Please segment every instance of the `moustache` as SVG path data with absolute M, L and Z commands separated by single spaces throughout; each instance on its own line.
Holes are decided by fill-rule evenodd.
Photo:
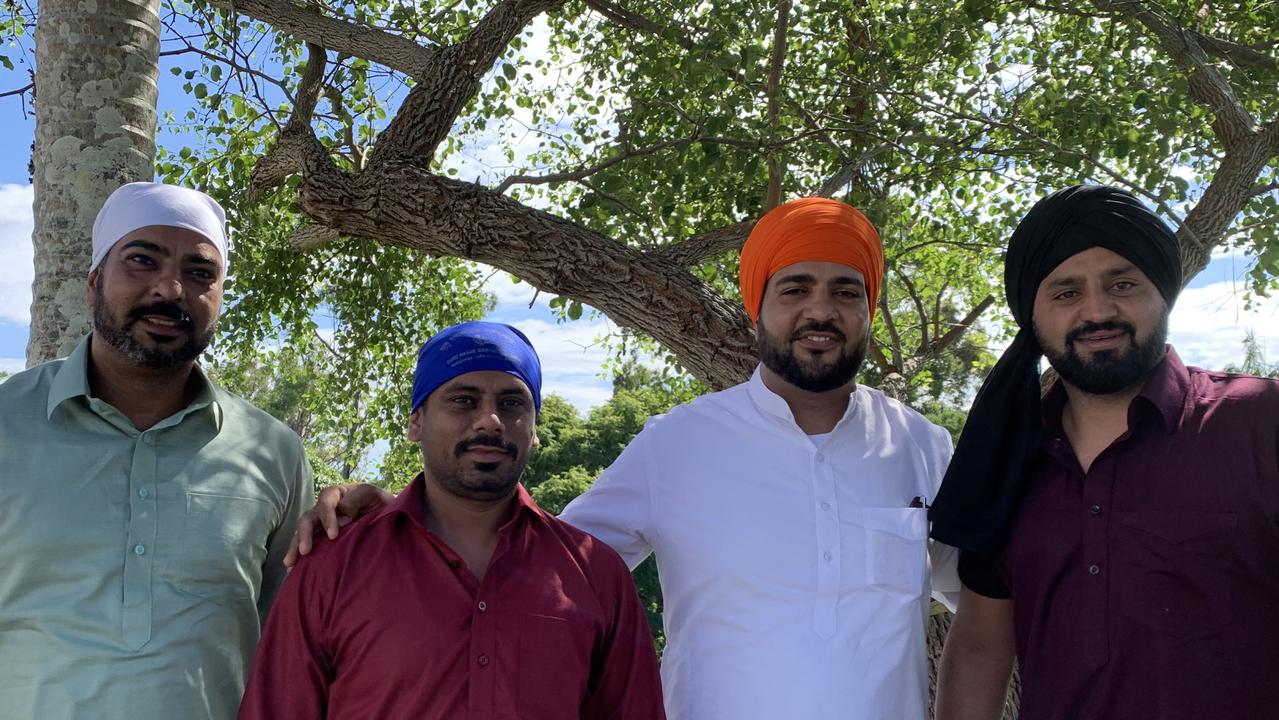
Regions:
M 193 326 L 193 319 L 175 303 L 167 301 L 159 301 L 149 305 L 137 307 L 129 311 L 127 318 L 127 324 L 131 325 L 146 316 L 159 316 L 171 319 L 178 323 L 181 328 L 190 330 Z
M 847 339 L 845 334 L 832 324 L 823 322 L 818 322 L 807 325 L 793 333 L 790 339 L 793 341 L 798 340 L 811 333 L 818 332 L 832 335 L 841 342 Z
M 1084 336 L 1098 333 L 1120 331 L 1128 334 L 1130 338 L 1135 339 L 1136 329 L 1131 323 L 1120 321 L 1109 321 L 1101 323 L 1086 322 L 1068 332 L 1065 343 L 1070 344 L 1075 342 Z
M 458 443 L 455 448 L 455 455 L 460 457 L 466 451 L 476 447 L 489 447 L 498 449 L 503 451 L 512 457 L 517 456 L 517 450 L 515 446 L 509 442 L 503 441 L 500 437 L 490 436 L 477 436 Z

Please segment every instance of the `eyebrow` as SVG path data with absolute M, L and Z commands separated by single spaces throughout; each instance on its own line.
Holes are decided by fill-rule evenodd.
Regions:
M 446 385 L 443 390 L 447 392 L 454 392 L 482 394 L 485 390 L 477 386 L 462 384 Z M 497 393 L 499 397 L 513 396 L 517 396 L 525 398 L 531 398 L 531 393 L 520 387 L 510 387 L 501 390 Z
M 776 277 L 774 281 L 776 285 L 791 283 L 807 285 L 812 285 L 817 283 L 817 279 L 814 275 L 805 273 L 799 273 L 788 275 Z M 860 278 L 853 276 L 839 276 L 832 279 L 831 283 L 837 285 L 855 285 L 860 287 L 864 287 L 864 281 Z
M 1134 264 L 1128 263 L 1128 264 L 1117 266 L 1103 271 L 1102 276 L 1107 279 L 1118 277 L 1140 271 Z M 1084 281 L 1082 275 L 1069 275 L 1054 280 L 1047 284 L 1047 288 L 1053 288 L 1062 287 L 1081 284 Z
M 121 246 L 121 251 L 131 248 L 137 248 L 166 257 L 171 256 L 170 250 L 156 243 L 147 240 L 135 239 Z M 220 263 L 214 258 L 206 254 L 198 253 L 190 253 L 183 258 L 184 262 L 205 266 L 220 267 Z

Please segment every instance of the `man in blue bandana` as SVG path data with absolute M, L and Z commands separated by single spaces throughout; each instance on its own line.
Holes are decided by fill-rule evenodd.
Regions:
M 266 626 L 239 716 L 243 719 L 318 717 L 490 718 L 651 720 L 664 717 L 656 659 L 645 615 L 626 565 L 610 547 L 539 509 L 519 481 L 536 439 L 536 414 L 540 406 L 541 367 L 526 336 L 508 325 L 472 321 L 441 331 L 421 348 L 413 388 L 407 436 L 421 447 L 425 469 L 390 505 L 357 521 L 334 541 L 321 541 L 307 561 L 296 566 L 282 589 Z

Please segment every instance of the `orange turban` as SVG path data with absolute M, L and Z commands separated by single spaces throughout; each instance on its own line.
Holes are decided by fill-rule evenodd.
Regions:
M 811 197 L 797 199 L 778 206 L 763 216 L 752 230 L 740 254 L 739 282 L 743 304 L 752 321 L 757 322 L 767 281 L 777 270 L 795 263 L 807 261 L 829 261 L 859 270 L 865 280 L 870 318 L 873 319 L 884 268 L 882 244 L 875 228 L 861 212 L 847 204 L 826 198 Z

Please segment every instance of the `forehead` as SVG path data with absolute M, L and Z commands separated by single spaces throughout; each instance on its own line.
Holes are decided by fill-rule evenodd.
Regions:
M 819 282 L 859 282 L 864 284 L 865 280 L 863 273 L 859 270 L 850 266 L 828 261 L 802 261 L 785 266 L 775 271 L 769 278 L 770 285 L 777 281 L 793 281 L 803 279 Z
M 217 246 L 202 234 L 191 229 L 162 225 L 155 225 L 135 229 L 124 235 L 111 247 L 114 250 L 134 241 L 142 241 L 156 246 L 162 254 L 168 254 L 178 257 L 197 255 L 213 259 L 222 265 L 222 258 Z
M 1041 289 L 1049 285 L 1070 282 L 1078 282 L 1089 278 L 1120 273 L 1136 275 L 1145 278 L 1145 274 L 1130 260 L 1111 250 L 1103 247 L 1092 247 L 1069 257 L 1053 269 L 1040 284 Z
M 485 394 L 518 394 L 531 398 L 531 392 L 525 383 L 514 375 L 501 371 L 474 371 L 459 375 L 447 381 L 434 391 L 432 395 L 444 392 L 469 392 Z

